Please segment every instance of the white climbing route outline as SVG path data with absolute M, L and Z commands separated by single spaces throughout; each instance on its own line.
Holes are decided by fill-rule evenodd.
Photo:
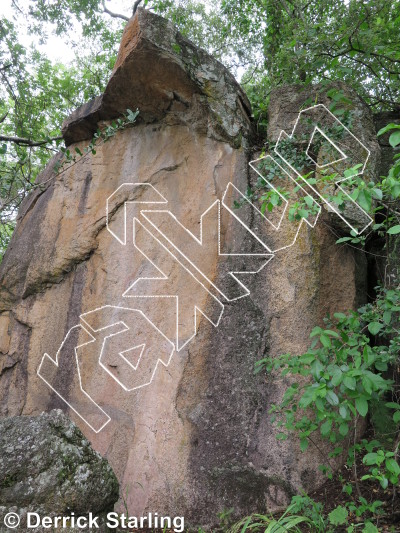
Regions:
M 224 302 L 233 302 L 250 294 L 250 290 L 243 280 L 243 276 L 257 275 L 278 252 L 295 244 L 303 223 L 315 228 L 322 209 L 317 197 L 352 230 L 359 234 L 371 224 L 372 218 L 351 197 L 344 187 L 347 176 L 335 181 L 334 188 L 342 192 L 361 220 L 360 229 L 322 195 L 318 189 L 305 180 L 283 148 L 285 140 L 295 139 L 299 132 L 308 139 L 305 155 L 319 170 L 340 162 L 347 162 L 349 167 L 358 166 L 356 175 L 361 175 L 365 170 L 371 152 L 322 103 L 300 111 L 290 135 L 282 130 L 274 148 L 277 159 L 268 154 L 248 163 L 267 186 L 281 197 L 283 208 L 278 221 L 271 221 L 232 181 L 227 184 L 221 198 L 213 202 L 200 216 L 198 237 L 183 225 L 168 207 L 168 200 L 152 184 L 144 182 L 123 182 L 106 200 L 106 228 L 122 247 L 132 245 L 132 250 L 145 259 L 159 275 L 149 276 L 139 275 L 120 296 L 133 305 L 106 305 L 79 315 L 80 323 L 68 331 L 54 359 L 45 352 L 36 374 L 97 434 L 108 424 L 111 418 L 83 388 L 80 366 L 85 357 L 95 357 L 99 368 L 107 380 L 111 378 L 127 393 L 151 384 L 159 366 L 168 367 L 175 351 L 180 352 L 196 335 L 200 313 L 216 328 L 219 324 L 224 312 Z M 265 234 L 255 231 L 239 210 L 232 208 L 233 199 L 237 198 L 247 208 L 252 210 L 252 215 L 259 225 L 266 225 L 278 234 L 291 204 L 264 174 L 258 164 L 267 162 L 274 165 L 277 173 L 296 186 L 296 191 L 309 196 L 314 207 L 314 217 L 301 217 L 297 230 L 291 241 L 278 246 L 265 242 Z M 249 240 L 254 241 L 261 251 L 224 253 L 222 249 L 221 210 L 238 222 Z M 175 313 L 166 318 L 177 323 L 169 328 L 175 333 L 168 336 L 140 309 L 139 301 L 150 299 L 170 298 L 175 300 Z M 326 140 L 341 157 L 321 165 L 311 152 L 317 134 Z M 64 373 L 71 370 L 71 357 L 76 374 L 74 378 L 79 387 L 78 397 L 70 398 L 68 391 L 63 390 Z M 340 126 L 348 142 L 346 147 L 329 137 L 320 121 L 322 116 L 325 126 Z M 208 254 L 224 260 L 218 263 L 223 272 L 216 278 L 204 259 Z M 114 215 L 123 204 L 122 233 L 113 228 Z M 170 273 L 175 268 L 181 281 L 173 290 L 170 285 Z M 127 207 L 131 204 L 138 204 L 139 214 L 130 218 Z M 129 236 L 128 223 L 132 223 L 132 240 Z M 146 336 L 146 332 L 157 337 L 156 342 Z

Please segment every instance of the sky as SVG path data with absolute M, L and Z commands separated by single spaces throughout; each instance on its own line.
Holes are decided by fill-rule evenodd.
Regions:
M 69 45 L 65 36 L 58 36 L 53 33 L 54 29 L 51 24 L 43 24 L 44 31 L 49 36 L 45 44 L 40 45 L 38 36 L 30 35 L 28 31 L 28 23 L 23 21 L 23 17 L 19 14 L 17 18 L 19 31 L 20 31 L 19 40 L 21 44 L 28 48 L 32 42 L 35 44 L 35 48 L 39 49 L 47 58 L 54 62 L 59 61 L 65 65 L 74 60 L 74 48 L 71 45 L 71 40 L 78 41 L 80 40 L 81 31 L 78 22 L 75 26 L 75 31 L 69 33 L 68 37 Z M 28 7 L 36 0 L 0 0 L 0 16 L 4 16 L 9 19 L 13 19 L 17 10 L 13 6 L 13 2 L 17 4 L 23 12 L 28 12 Z M 119 13 L 129 17 L 132 13 L 132 7 L 135 0 L 106 0 L 106 5 L 109 10 L 115 13 Z M 246 70 L 244 68 L 240 68 L 233 72 L 239 81 Z M 212 9 L 212 0 L 200 0 L 208 9 Z M 105 20 L 114 21 L 116 20 L 104 14 Z
M 27 24 L 21 23 L 20 29 L 21 33 L 20 38 L 20 42 L 25 46 L 29 46 L 33 41 L 41 51 L 45 52 L 48 58 L 53 61 L 61 60 L 64 64 L 74 59 L 74 53 L 72 48 L 68 46 L 63 38 L 51 34 L 52 29 L 51 25 L 47 25 L 49 37 L 45 45 L 38 45 L 38 38 L 28 34 Z M 123 14 L 130 17 L 132 9 L 133 0 L 106 0 L 106 6 L 110 11 Z M 12 7 L 12 0 L 0 0 L 0 16 L 4 16 L 9 19 L 12 19 L 15 13 L 15 8 Z M 27 10 L 31 0 L 16 0 L 23 11 Z M 79 26 L 76 29 L 76 38 L 79 38 Z M 18 17 L 20 22 L 21 17 Z

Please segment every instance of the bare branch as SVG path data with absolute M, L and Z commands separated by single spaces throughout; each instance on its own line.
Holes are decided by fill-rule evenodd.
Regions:
M 132 16 L 134 16 L 139 6 L 142 2 L 142 0 L 136 0 L 135 5 L 134 3 L 133 9 Z
M 64 138 L 60 136 L 58 137 L 50 138 L 49 140 L 39 141 L 35 141 L 28 139 L 19 137 L 11 136 L 0 135 L 0 141 L 11 142 L 16 144 L 25 146 L 34 147 L 42 146 L 54 141 L 61 140 Z
M 119 18 L 126 21 L 129 21 L 129 19 L 127 16 L 120 14 L 115 13 L 110 11 L 106 6 L 105 4 L 105 0 L 102 0 L 103 12 L 114 18 Z
M 400 60 L 396 59 L 394 59 L 388 56 L 383 54 L 379 54 L 371 51 L 368 51 L 368 52 L 364 50 L 359 48 L 355 48 L 351 40 L 351 36 L 349 36 L 349 43 L 351 47 L 351 50 L 366 55 L 368 54 L 374 57 L 381 58 L 379 59 L 384 59 L 393 63 L 400 63 Z
M 21 14 L 25 16 L 24 12 L 22 10 L 19 6 L 16 0 L 12 0 L 12 4 Z

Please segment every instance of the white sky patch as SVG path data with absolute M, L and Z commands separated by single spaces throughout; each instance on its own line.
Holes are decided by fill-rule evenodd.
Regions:
M 15 22 L 18 21 L 17 28 L 20 33 L 19 35 L 20 43 L 27 48 L 32 44 L 43 53 L 52 61 L 56 62 L 58 61 L 66 64 L 72 61 L 75 56 L 74 49 L 67 43 L 67 39 L 62 36 L 58 36 L 54 34 L 54 25 L 43 23 L 43 28 L 48 37 L 46 44 L 40 44 L 38 36 L 29 34 L 28 29 L 28 20 L 24 21 L 22 16 L 12 4 L 12 0 L 0 0 L 0 15 Z M 129 17 L 132 13 L 132 8 L 133 4 L 132 0 L 106 0 L 106 7 L 112 12 L 122 14 Z M 73 31 L 68 36 L 68 41 L 79 41 L 81 37 L 80 27 L 76 26 Z M 29 5 L 33 3 L 29 0 L 18 0 L 18 6 L 27 14 Z M 114 20 L 108 15 L 104 15 L 105 19 Z
M 8 19 L 13 21 L 19 34 L 19 42 L 28 49 L 32 45 L 47 57 L 51 62 L 58 62 L 67 65 L 75 59 L 76 55 L 75 47 L 71 43 L 79 43 L 82 38 L 81 29 L 78 22 L 74 23 L 74 28 L 65 35 L 57 36 L 55 33 L 55 26 L 49 23 L 42 23 L 43 30 L 43 34 L 47 36 L 45 44 L 40 44 L 40 36 L 29 34 L 28 27 L 28 15 L 25 19 L 15 6 L 12 5 L 12 0 L 0 0 L 0 15 Z M 134 0 L 106 0 L 106 6 L 111 12 L 121 14 L 129 17 L 132 15 L 132 11 Z M 32 0 L 15 0 L 20 9 L 26 14 L 29 10 L 29 5 L 32 5 Z M 243 67 L 234 68 L 234 73 L 237 79 L 240 80 L 246 69 Z M 212 4 L 210 0 L 199 0 L 199 2 L 205 6 L 208 13 L 212 9 Z M 109 22 L 110 26 L 115 24 L 116 20 L 107 14 L 103 14 L 104 20 Z

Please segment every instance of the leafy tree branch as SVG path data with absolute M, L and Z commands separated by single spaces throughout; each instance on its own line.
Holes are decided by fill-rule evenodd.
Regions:
M 36 141 L 29 139 L 18 137 L 12 136 L 0 135 L 0 141 L 10 142 L 19 145 L 27 146 L 32 147 L 44 146 L 56 141 L 63 140 L 62 136 L 53 137 L 45 140 L 40 141 Z

